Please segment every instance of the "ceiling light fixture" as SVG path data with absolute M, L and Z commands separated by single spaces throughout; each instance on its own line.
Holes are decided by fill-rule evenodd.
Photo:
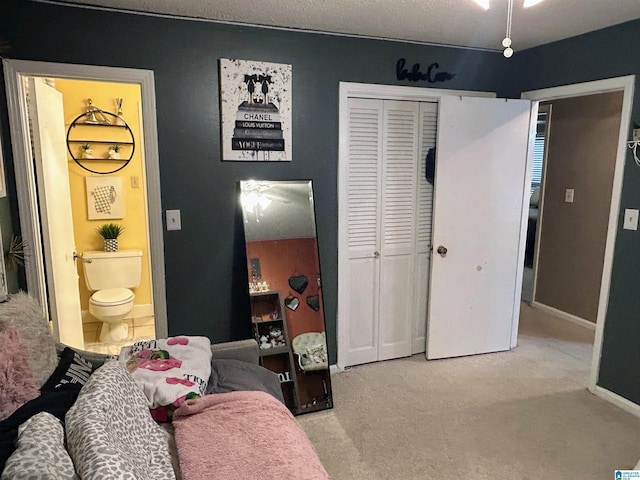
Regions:
M 511 47 L 512 43 L 511 36 L 511 29 L 513 10 L 513 0 L 508 0 L 508 7 L 507 20 L 506 35 L 502 42 L 504 49 L 503 53 L 504 57 L 509 58 L 514 54 L 513 50 Z
M 271 199 L 265 192 L 271 188 L 271 185 L 258 183 L 253 181 L 248 181 L 244 187 L 241 196 L 241 203 L 247 213 L 253 213 L 257 222 L 272 203 Z
M 538 4 L 542 2 L 544 0 L 523 0 L 523 6 L 524 8 L 528 8 Z M 487 11 L 490 7 L 490 0 L 473 0 L 473 1 Z
M 254 214 L 257 222 L 259 222 L 264 213 L 273 201 L 264 194 L 253 191 L 247 193 L 243 193 L 241 197 L 242 204 L 246 212 Z
M 508 0 L 507 25 L 505 37 L 502 42 L 502 46 L 504 47 L 503 54 L 506 58 L 510 58 L 514 52 L 512 48 L 511 29 L 513 13 L 513 4 L 514 0 Z M 475 0 L 473 1 L 487 11 L 490 7 L 490 0 Z M 542 2 L 544 0 L 523 0 L 523 7 L 528 8 Z

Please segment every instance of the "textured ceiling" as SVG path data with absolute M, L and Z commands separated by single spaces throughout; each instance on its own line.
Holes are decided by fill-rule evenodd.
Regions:
M 420 42 L 498 50 L 505 35 L 508 0 L 491 0 L 491 7 L 487 12 L 470 0 L 163 0 L 37 0 L 66 4 L 78 4 L 185 17 L 345 34 Z M 513 48 L 517 51 L 640 18 L 640 0 L 546 0 L 542 3 L 526 9 L 522 7 L 523 0 L 514 0 L 512 32 Z

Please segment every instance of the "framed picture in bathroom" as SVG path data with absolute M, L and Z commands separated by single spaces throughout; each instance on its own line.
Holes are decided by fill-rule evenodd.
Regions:
M 89 176 L 85 178 L 86 184 L 88 220 L 119 219 L 124 218 L 124 204 L 123 197 L 122 178 L 118 176 Z

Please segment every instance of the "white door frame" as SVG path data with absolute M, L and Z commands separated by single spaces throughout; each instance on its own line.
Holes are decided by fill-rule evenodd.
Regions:
M 147 187 L 148 229 L 151 261 L 152 288 L 156 339 L 168 336 L 162 217 L 154 76 L 152 71 L 148 70 L 3 59 L 17 193 L 22 237 L 29 246 L 29 255 L 24 259 L 28 293 L 40 303 L 44 316 L 48 318 L 48 307 L 46 281 L 41 237 L 35 174 L 31 149 L 28 117 L 23 100 L 24 96 L 23 77 L 30 76 L 120 82 L 140 85 L 141 90 L 145 165 Z
M 600 291 L 597 314 L 593 352 L 590 377 L 587 386 L 590 391 L 597 394 L 596 387 L 599 374 L 604 328 L 608 305 L 615 244 L 617 233 L 624 169 L 627 153 L 627 137 L 629 130 L 635 82 L 635 75 L 621 77 L 524 92 L 520 95 L 525 99 L 544 101 L 618 91 L 623 91 L 623 98 L 617 155 L 614 173 L 611 202 Z
M 339 82 L 339 141 L 338 190 L 338 296 L 337 319 L 337 365 L 340 369 L 345 367 L 348 356 L 348 332 L 349 326 L 345 320 L 348 310 L 348 289 L 344 287 L 348 280 L 348 259 L 347 238 L 348 224 L 347 213 L 344 207 L 347 203 L 347 197 L 348 129 L 348 98 L 369 98 L 374 99 L 430 102 L 438 102 L 440 97 L 447 95 L 477 96 L 493 98 L 497 95 L 493 92 L 486 92 L 438 89 L 345 82 Z

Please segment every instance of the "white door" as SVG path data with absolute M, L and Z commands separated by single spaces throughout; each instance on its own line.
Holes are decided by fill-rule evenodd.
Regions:
M 428 309 L 427 358 L 433 359 L 508 350 L 511 346 L 512 330 L 517 327 L 523 248 L 523 241 L 520 237 L 523 224 L 524 207 L 528 191 L 526 180 L 527 151 L 530 127 L 536 116 L 529 101 L 479 98 L 443 97 L 440 102 L 433 225 L 433 248 Z M 446 248 L 446 253 L 437 253 L 440 247 Z
M 39 79 L 29 78 L 29 111 L 33 128 L 33 143 L 45 264 L 50 315 L 53 322 L 55 336 L 60 342 L 73 347 L 83 349 L 84 344 L 77 269 L 75 259 L 75 248 L 66 147 L 62 94 Z
M 347 305 L 348 331 L 348 353 L 347 366 L 410 355 L 412 348 L 414 301 L 416 230 L 415 225 L 418 165 L 419 104 L 415 102 L 388 101 L 350 98 L 349 103 L 349 130 L 347 175 L 347 279 L 345 283 L 347 291 L 343 293 Z
M 349 116 L 348 156 L 347 167 L 347 274 L 348 280 L 344 282 L 348 324 L 347 354 L 346 365 L 354 365 L 376 361 L 378 357 L 378 313 L 377 294 L 379 282 L 378 256 L 379 248 L 378 239 L 380 224 L 379 212 L 380 208 L 380 192 L 381 162 L 383 147 L 382 135 L 383 127 L 383 101 L 353 98 L 348 100 Z
M 381 207 L 379 275 L 380 280 L 378 296 L 379 308 L 379 329 L 378 360 L 383 360 L 411 355 L 412 341 L 412 319 L 414 300 L 413 280 L 414 268 L 416 192 L 419 115 L 419 102 L 384 101 L 384 115 L 382 172 L 380 188 L 381 198 Z

